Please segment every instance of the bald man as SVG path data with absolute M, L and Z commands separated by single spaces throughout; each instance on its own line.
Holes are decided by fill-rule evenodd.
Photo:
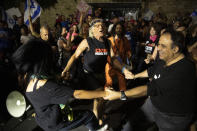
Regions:
M 41 38 L 42 40 L 47 41 L 49 40 L 49 27 L 47 25 L 43 25 L 40 29 L 40 34 L 39 34 L 36 32 L 35 31 L 33 27 L 32 20 L 31 21 L 31 16 L 29 16 L 29 27 L 32 34 L 34 36 L 37 38 Z
M 42 26 L 40 29 L 40 38 L 45 41 L 48 41 L 49 39 L 49 28 L 46 26 Z

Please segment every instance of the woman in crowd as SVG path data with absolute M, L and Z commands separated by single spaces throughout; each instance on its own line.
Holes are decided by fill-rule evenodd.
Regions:
M 77 35 L 78 37 L 78 31 L 79 33 L 78 28 L 76 24 L 72 24 L 74 25 L 71 25 L 70 30 L 73 30 L 72 36 L 70 33 L 69 31 L 67 34 L 66 38 L 68 41 L 70 34 L 72 37 L 71 36 L 71 40 L 72 42 Z
M 155 24 L 150 27 L 149 36 L 145 44 L 145 48 L 146 58 L 145 60 L 146 64 L 149 64 L 150 61 L 155 59 L 152 57 L 152 55 L 153 53 L 156 46 L 157 46 L 159 38 L 159 34 L 158 27 L 156 26 L 160 26 Z
M 23 44 L 26 44 L 29 40 L 33 39 L 33 36 L 32 35 L 28 33 L 28 28 L 26 26 L 22 26 L 20 30 L 21 34 L 20 42 Z
M 69 99 L 73 97 L 77 99 L 90 99 L 97 98 L 105 96 L 104 91 L 92 91 L 78 90 L 74 90 L 64 85 L 60 84 L 55 80 L 53 54 L 51 47 L 43 41 L 39 40 L 32 40 L 18 48 L 14 54 L 13 53 L 12 59 L 14 63 L 19 74 L 23 74 L 24 78 L 27 82 L 26 95 L 29 100 L 33 106 L 36 114 L 35 118 L 38 125 L 43 129 L 47 131 L 58 131 L 56 130 L 65 131 L 70 130 L 79 126 L 83 124 L 92 131 L 102 131 L 106 130 L 107 126 L 106 124 L 102 129 L 99 125 L 97 120 L 95 116 L 92 112 L 87 110 L 72 111 L 69 107 L 66 113 L 62 113 L 60 106 L 60 104 L 68 104 Z

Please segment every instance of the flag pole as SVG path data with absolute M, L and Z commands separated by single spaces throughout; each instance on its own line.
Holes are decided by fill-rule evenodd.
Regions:
M 30 0 L 27 0 L 28 13 L 28 17 L 29 15 L 31 18 L 30 9 Z

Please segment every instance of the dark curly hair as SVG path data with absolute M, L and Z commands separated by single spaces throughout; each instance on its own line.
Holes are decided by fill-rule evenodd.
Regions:
M 119 22 L 115 24 L 114 23 L 111 33 L 112 36 L 115 36 L 116 32 L 115 30 L 116 30 L 117 25 L 121 25 L 122 29 L 121 37 L 122 35 L 122 38 L 125 34 L 125 28 L 122 22 Z

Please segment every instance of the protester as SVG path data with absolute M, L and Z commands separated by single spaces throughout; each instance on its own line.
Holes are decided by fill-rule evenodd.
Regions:
M 27 26 L 22 26 L 21 29 L 21 36 L 20 41 L 22 44 L 26 44 L 29 40 L 33 39 L 33 35 L 32 37 L 31 34 L 29 34 Z
M 17 17 L 17 22 L 13 27 L 13 31 L 15 38 L 16 48 L 17 48 L 21 45 L 20 41 L 21 35 L 21 28 L 27 25 L 25 25 L 23 19 L 22 15 L 21 17 Z
M 41 8 L 37 2 L 33 1 L 26 5 L 24 16 L 25 23 L 22 17 L 13 16 L 15 21 L 10 21 L 7 19 L 10 24 L 12 22 L 16 23 L 14 28 L 8 28 L 4 13 L 0 22 L 0 63 L 3 80 L 10 78 L 10 74 L 4 71 L 4 67 L 12 67 L 10 59 L 14 51 L 21 46 L 28 44 L 30 39 L 37 39 L 50 46 L 53 50 L 53 55 L 50 60 L 55 59 L 53 65 L 55 67 L 54 74 L 59 75 L 62 73 L 62 83 L 68 87 L 74 87 L 75 89 L 100 90 L 104 90 L 103 88 L 109 86 L 117 91 L 119 90 L 122 92 L 106 91 L 112 95 L 118 95 L 117 99 L 128 99 L 130 92 L 143 91 L 140 95 L 146 96 L 140 99 L 136 99 L 143 103 L 148 94 L 150 97 L 145 103 L 143 107 L 151 102 L 151 109 L 155 108 L 157 112 L 159 111 L 171 119 L 171 113 L 176 116 L 185 113 L 179 113 L 184 110 L 187 112 L 186 108 L 190 109 L 194 101 L 189 101 L 193 94 L 188 95 L 192 88 L 193 72 L 188 76 L 189 69 L 192 71 L 193 67 L 187 59 L 188 57 L 196 64 L 197 30 L 195 15 L 194 11 L 191 16 L 190 13 L 180 12 L 173 16 L 166 14 L 159 9 L 149 20 L 143 17 L 140 11 L 135 20 L 126 19 L 125 14 L 133 12 L 114 9 L 111 13 L 108 8 L 102 7 L 98 3 L 96 8 L 91 9 L 86 2 L 76 8 L 80 11 L 68 12 L 71 14 L 57 12 L 53 12 L 50 17 L 48 16 L 37 19 L 41 14 Z M 121 130 L 118 124 L 111 124 L 114 120 L 108 119 L 117 112 L 122 114 L 119 123 L 121 126 L 127 120 L 129 120 L 125 126 L 132 121 L 131 115 L 132 111 L 125 115 L 125 109 L 128 107 L 134 110 L 136 105 L 140 104 L 140 102 L 135 103 L 132 101 L 115 101 L 121 104 L 120 109 L 114 101 L 104 102 L 106 107 L 101 109 L 103 100 L 100 96 L 95 101 L 93 110 L 95 114 L 90 116 L 99 118 L 99 124 L 108 123 L 113 130 Z M 184 40 L 187 46 L 180 53 L 176 53 L 176 43 L 174 38 L 180 38 L 179 35 L 169 33 L 168 28 L 172 28 L 185 36 Z M 184 58 L 170 65 L 160 66 L 161 61 L 167 61 L 162 58 L 165 54 L 173 59 L 179 54 L 184 54 Z M 88 100 L 75 100 L 75 105 L 80 108 L 87 105 Z M 145 69 L 149 72 L 148 77 L 141 79 L 137 79 Z M 168 48 L 164 43 L 170 43 L 169 39 L 175 43 L 172 48 Z M 127 31 L 125 36 L 128 38 L 131 48 L 128 46 L 128 42 L 123 35 L 124 30 Z M 18 82 L 18 86 L 11 87 L 24 87 L 25 83 Z M 55 27 L 50 27 L 50 22 L 45 20 L 54 21 Z M 153 120 L 161 128 L 161 121 Z M 192 123 L 194 128 L 196 118 L 194 116 Z M 146 124 L 141 119 L 136 123 Z M 134 80 L 125 80 L 125 78 L 137 78 Z M 152 68 L 157 74 L 151 75 Z M 24 78 L 20 75 L 16 77 L 20 80 Z M 180 82 L 180 87 L 178 90 L 178 86 L 177 78 Z M 72 96 L 74 91 L 73 90 L 67 95 Z M 35 57 L 35 61 L 41 57 L 40 53 L 39 56 Z M 127 70 L 132 68 L 133 75 Z M 150 115 L 158 117 L 161 119 L 159 114 Z M 11 78 L 9 83 L 16 83 Z M 38 85 L 43 82 L 45 80 L 39 80 Z M 135 88 L 141 85 L 147 85 L 140 88 Z M 161 42 L 157 44 L 162 34 Z M 112 99 L 110 95 L 104 98 Z M 174 115 L 171 121 L 175 123 Z M 119 76 L 118 83 L 115 75 Z M 115 106 L 106 106 L 110 103 Z M 37 78 L 30 79 L 35 82 Z M 186 121 L 181 127 L 187 125 Z M 118 34 L 122 29 L 122 35 Z M 0 118 L 0 130 L 2 124 Z M 44 26 L 39 24 L 45 22 Z M 168 112 L 163 109 L 170 109 Z M 109 68 L 105 70 L 105 65 Z M 172 106 L 177 104 L 177 108 Z M 123 127 L 125 130 L 130 128 Z M 32 54 L 40 52 L 35 51 Z M 7 69 L 12 72 L 11 68 Z M 158 100 L 157 97 L 163 98 Z M 179 42 L 183 45 L 183 41 Z M 181 61 L 184 64 L 180 65 Z M 131 65 L 128 68 L 127 64 Z M 155 99 L 160 102 L 155 102 Z M 166 74 L 168 76 L 163 78 Z M 104 21 L 100 19 L 102 17 Z M 111 30 L 117 28 L 117 30 Z M 163 29 L 160 33 L 161 28 Z M 128 89 L 134 88 L 133 90 Z M 5 97 L 2 100 L 4 101 Z
M 129 70 L 133 69 L 132 68 L 131 57 L 132 56 L 131 49 L 130 45 L 127 39 L 124 35 L 125 35 L 124 27 L 121 23 L 117 23 L 113 26 L 112 30 L 112 34 L 113 34 L 109 39 L 112 45 L 113 52 L 120 55 L 120 57 L 118 58 L 121 64 L 122 64 Z M 108 87 L 112 87 L 113 77 L 116 76 L 118 78 L 119 88 L 120 91 L 125 91 L 126 89 L 126 81 L 122 72 L 118 70 L 113 68 L 108 62 L 105 67 L 105 71 L 106 81 L 105 86 Z M 126 96 L 122 96 L 121 99 L 122 100 L 126 100 Z
M 117 16 L 113 16 L 111 21 L 113 22 L 109 25 L 108 29 L 108 33 L 111 33 L 114 23 L 115 24 L 119 22 L 119 18 Z
M 79 45 L 77 49 L 70 59 L 62 74 L 63 78 L 67 74 L 75 60 L 83 53 L 84 59 L 83 67 L 84 73 L 84 80 L 83 80 L 86 86 L 83 86 L 90 90 L 101 89 L 103 89 L 105 80 L 104 77 L 105 73 L 105 66 L 107 62 L 107 58 L 111 58 L 112 62 L 111 62 L 114 66 L 120 70 L 122 70 L 123 75 L 127 75 L 131 73 L 126 68 L 122 66 L 116 58 L 113 58 L 118 56 L 118 54 L 115 55 L 112 50 L 109 42 L 104 36 L 104 24 L 102 19 L 94 19 L 91 23 L 91 25 L 89 29 L 89 36 L 88 38 L 83 40 Z M 99 101 L 95 100 L 93 110 L 98 119 L 99 118 L 98 111 L 98 102 Z
M 53 65 L 53 53 L 51 47 L 43 41 L 37 40 L 33 40 L 23 45 L 13 54 L 12 58 L 18 72 L 18 73 L 23 74 L 27 82 L 27 86 L 25 94 L 33 106 L 36 114 L 35 118 L 38 125 L 43 129 L 48 131 L 65 130 L 70 130 L 75 128 L 83 124 L 88 128 L 93 131 L 103 131 L 107 129 L 107 125 L 100 127 L 96 118 L 92 112 L 87 110 L 79 110 L 73 111 L 68 108 L 69 112 L 62 113 L 61 108 L 59 104 L 64 104 L 68 107 L 68 102 L 71 97 L 78 99 L 90 99 L 97 98 L 105 96 L 105 91 L 95 91 L 75 90 L 58 83 L 55 81 L 55 77 Z
M 136 98 L 141 97 L 147 95 L 148 97 L 147 99 L 140 109 L 136 117 L 137 119 L 134 120 L 134 116 L 130 116 L 128 122 L 123 130 L 126 131 L 133 131 L 132 127 L 134 123 L 139 126 L 141 124 L 139 121 L 136 123 L 133 121 L 140 120 L 145 119 L 149 122 L 155 122 L 158 127 L 160 131 L 184 131 L 189 128 L 190 123 L 192 120 L 195 111 L 196 101 L 196 72 L 194 64 L 184 56 L 183 51 L 185 47 L 184 44 L 184 37 L 181 33 L 171 30 L 164 32 L 160 38 L 158 48 L 159 58 L 162 60 L 143 72 L 133 75 L 127 78 L 133 79 L 145 77 L 149 77 L 150 81 L 147 85 L 140 86 L 129 90 L 125 91 L 126 97 Z M 120 98 L 121 93 L 110 90 L 107 90 L 109 95 L 104 98 L 112 100 Z M 142 118 L 138 115 L 144 114 Z

